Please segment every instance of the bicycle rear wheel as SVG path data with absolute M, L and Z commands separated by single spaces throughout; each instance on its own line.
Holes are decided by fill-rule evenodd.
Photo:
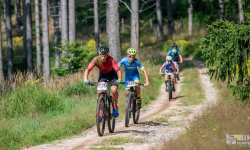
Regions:
M 137 105 L 136 100 L 135 98 L 133 101 L 133 120 L 134 124 L 137 124 L 139 120 L 140 113 L 140 109 L 137 109 Z
M 172 91 L 171 80 L 170 82 L 171 79 L 168 80 L 169 90 L 169 101 L 171 101 L 172 95 Z
M 101 95 L 98 99 L 97 107 L 96 112 L 96 119 L 97 131 L 99 136 L 103 136 L 105 128 L 105 123 L 106 111 L 106 107 L 104 99 L 103 95 L 102 97 Z M 101 109 L 102 115 L 101 120 L 99 117 L 99 113 Z
M 113 115 L 114 113 L 113 109 L 114 111 L 114 105 L 113 100 L 109 100 L 111 101 L 108 101 L 108 105 L 107 110 L 109 114 L 108 115 L 108 120 L 107 118 L 108 125 L 108 129 L 110 133 L 113 133 L 115 128 L 115 119 Z
M 131 108 L 130 110 L 131 107 L 132 95 L 133 94 L 129 92 L 127 95 L 126 100 L 127 104 L 126 102 L 126 106 L 125 121 L 125 127 L 128 127 L 129 126 L 129 122 L 131 115 Z

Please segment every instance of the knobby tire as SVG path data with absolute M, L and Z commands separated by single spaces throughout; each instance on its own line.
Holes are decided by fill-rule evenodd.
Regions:
M 108 105 L 107 109 L 108 113 L 109 113 L 107 117 L 109 118 L 107 120 L 108 124 L 108 129 L 110 133 L 113 133 L 115 128 L 115 119 L 113 115 L 114 113 L 114 104 L 112 100 L 110 100 L 109 102 L 108 100 Z
M 101 95 L 98 99 L 97 107 L 96 112 L 96 119 L 97 131 L 99 136 L 103 136 L 105 128 L 106 111 L 106 107 L 104 101 L 104 97 L 102 96 Z M 102 120 L 99 120 L 99 110 L 103 111 L 102 112 Z M 100 104 L 102 104 L 102 109 L 100 109 Z
M 131 114 L 130 108 L 131 108 L 132 94 L 133 93 L 128 93 L 127 95 L 126 102 L 127 102 L 126 106 L 125 121 L 125 127 L 128 127 L 129 126 L 129 122 Z
M 168 83 L 169 97 L 169 101 L 171 101 L 172 96 L 172 92 L 171 79 L 168 79 Z
M 134 99 L 133 102 L 133 120 L 134 124 L 137 124 L 139 120 L 140 113 L 140 109 L 137 110 L 137 106 L 136 99 Z

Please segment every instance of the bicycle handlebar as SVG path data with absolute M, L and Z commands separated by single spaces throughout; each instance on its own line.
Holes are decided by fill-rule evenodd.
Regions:
M 172 75 L 177 74 L 179 73 L 176 72 L 172 72 L 174 73 L 158 73 L 161 75 L 172 74 Z
M 121 84 L 125 84 L 129 82 L 127 81 L 122 81 Z M 135 83 L 141 85 L 139 86 L 144 86 L 144 84 L 138 83 L 135 82 Z

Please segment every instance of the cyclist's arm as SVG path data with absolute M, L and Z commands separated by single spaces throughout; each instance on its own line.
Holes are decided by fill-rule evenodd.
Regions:
M 144 68 L 142 69 L 141 69 L 145 76 L 146 82 L 144 85 L 144 86 L 148 86 L 149 85 L 149 81 L 148 74 L 145 68 Z
M 183 63 L 183 60 L 182 55 L 179 55 L 180 61 L 180 63 Z
M 120 70 L 117 72 L 118 78 L 118 79 L 122 79 L 122 74 Z
M 122 74 L 120 70 L 120 68 L 116 62 L 114 58 L 112 61 L 112 66 L 113 68 L 116 72 L 118 76 L 118 79 L 122 79 Z
M 160 67 L 159 73 L 161 73 L 163 67 Z
M 84 75 L 84 79 L 87 79 L 88 77 L 89 72 L 94 68 L 95 64 L 95 57 L 89 64 L 87 68 L 85 70 Z
M 85 69 L 84 75 L 84 79 L 87 79 L 88 77 L 88 75 L 90 71 L 91 70 Z

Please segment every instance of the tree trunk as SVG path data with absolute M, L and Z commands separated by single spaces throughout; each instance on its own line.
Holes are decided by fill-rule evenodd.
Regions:
M 122 32 L 126 31 L 125 30 L 124 22 L 124 18 L 122 18 Z
M 11 18 L 11 13 L 10 4 L 10 0 L 5 0 L 6 16 L 6 25 L 7 41 L 7 51 L 8 67 L 8 77 L 11 82 L 13 79 L 13 53 L 12 36 L 12 30 L 11 23 L 12 25 Z
M 22 7 L 23 11 L 23 54 L 26 59 L 27 55 L 27 35 L 26 20 L 26 0 L 22 0 L 22 4 L 23 8 Z
M 244 20 L 244 19 L 242 7 L 241 0 L 238 0 L 238 4 L 239 14 L 239 19 L 240 23 L 245 21 Z
M 161 0 L 156 0 L 156 4 L 157 16 L 157 40 L 162 40 L 164 35 L 163 36 L 162 21 L 161 6 Z
M 223 20 L 224 12 L 224 4 L 222 0 L 219 0 L 219 13 L 220 11 L 219 19 L 222 20 Z
M 85 16 L 85 33 L 88 34 L 88 27 L 87 18 Z
M 98 0 L 94 0 L 94 25 L 95 39 L 95 44 L 96 56 L 98 56 L 99 41 L 99 25 L 98 10 Z
M 189 35 L 192 35 L 193 29 L 193 9 L 192 0 L 188 0 L 189 6 L 188 12 L 189 26 L 188 30 L 189 28 Z
M 2 8 L 0 3 L 0 89 L 1 91 L 1 87 L 3 80 L 4 82 L 4 77 L 3 66 L 3 62 L 2 47 L 2 30 L 1 26 L 2 28 L 1 24 L 2 20 L 1 19 L 1 14 Z
M 61 0 L 61 21 L 62 25 L 61 30 L 61 35 L 62 45 L 65 45 L 65 41 L 68 41 L 68 20 L 67 16 L 68 18 L 67 11 L 67 0 Z M 64 54 L 67 52 L 64 50 L 61 52 Z
M 15 0 L 15 12 L 16 18 L 17 26 L 19 29 L 22 25 L 21 14 L 20 1 L 21 0 Z
M 153 33 L 153 27 L 152 18 L 150 18 L 150 29 L 152 35 Z
M 48 12 L 47 8 L 48 10 L 47 3 L 49 1 L 45 0 L 42 0 L 42 28 L 43 38 L 42 36 L 43 44 L 43 49 L 44 65 L 44 80 L 45 84 L 49 82 L 50 74 L 50 61 L 49 44 L 49 37 L 48 20 Z
M 108 23 L 109 17 L 108 19 L 109 15 L 109 9 L 108 2 L 106 2 L 106 33 L 108 38 L 108 31 L 109 21 Z
M 140 46 L 139 39 L 140 38 L 139 31 L 139 0 L 131 0 L 131 12 L 132 10 L 131 15 L 131 48 L 135 48 L 138 52 L 139 48 L 139 44 Z
M 54 23 L 54 55 L 55 67 L 59 68 L 60 66 L 60 60 L 59 62 L 60 57 L 60 53 L 58 49 L 55 48 L 59 45 L 59 23 L 58 4 L 58 0 L 54 0 L 53 2 L 54 10 L 53 15 L 56 15 L 53 17 Z
M 181 16 L 181 30 L 183 34 L 183 18 Z
M 69 20 L 69 41 L 72 42 L 76 40 L 76 26 L 75 11 L 75 0 L 70 0 L 69 5 L 69 17 L 70 15 Z
M 2 3 L 4 3 L 3 8 L 4 6 L 4 20 L 6 20 L 6 10 L 5 1 Z
M 28 72 L 31 73 L 33 72 L 33 57 L 32 42 L 32 26 L 31 11 L 31 2 L 30 0 L 26 0 L 26 17 L 27 33 L 27 58 Z
M 119 0 L 108 0 L 109 11 L 110 12 L 108 13 L 113 15 L 109 15 L 108 18 L 110 20 L 106 20 L 109 22 L 108 29 L 109 39 L 109 43 L 110 55 L 114 57 L 116 61 L 120 61 L 121 59 L 121 50 L 120 33 L 120 27 L 119 10 Z
M 172 38 L 172 37 L 175 33 L 174 22 L 172 12 L 172 4 L 171 0 L 167 0 L 167 7 L 168 21 L 168 36 Z
M 40 28 L 39 13 L 39 0 L 35 0 L 35 12 L 36 28 L 36 55 L 37 59 L 36 57 L 37 61 L 37 75 L 40 76 L 42 75 L 42 67 L 41 52 L 40 37 Z
M 48 15 L 51 15 L 51 11 L 50 6 L 51 8 L 50 0 L 48 0 L 47 4 L 48 8 L 47 7 L 48 13 Z

